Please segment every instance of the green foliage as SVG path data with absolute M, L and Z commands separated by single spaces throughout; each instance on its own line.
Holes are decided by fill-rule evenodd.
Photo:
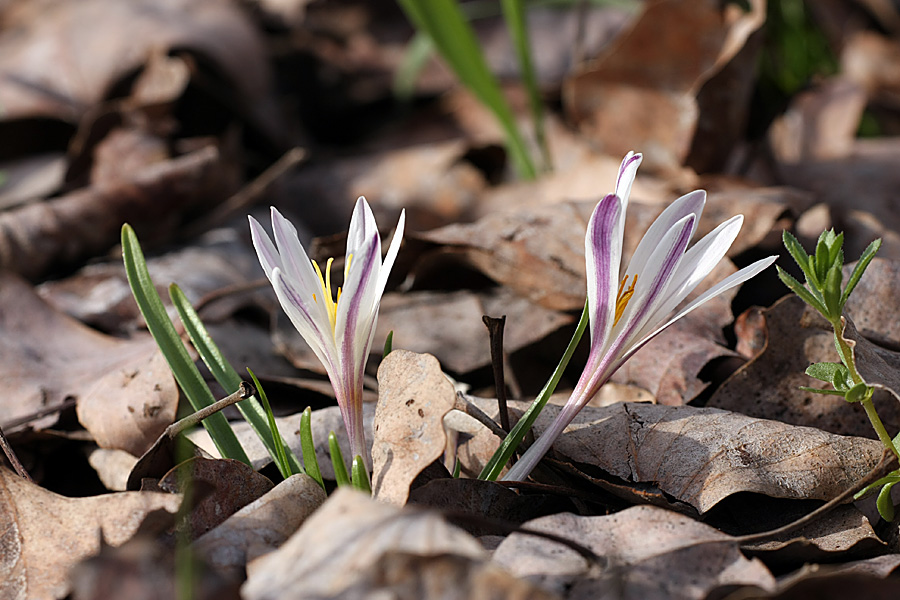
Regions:
M 331 431 L 328 439 L 330 455 L 335 476 L 335 480 L 338 486 L 344 486 L 351 485 L 350 477 L 347 472 L 346 465 L 335 433 Z
M 273 455 L 273 459 L 281 474 L 285 479 L 293 474 L 302 473 L 303 471 L 296 462 L 292 463 L 288 460 L 287 450 L 285 445 L 278 430 L 277 424 L 266 395 L 258 379 L 251 369 L 247 369 L 251 377 L 262 402 L 265 413 L 268 423 L 270 432 L 273 437 L 275 451 Z
M 354 488 L 365 493 L 371 494 L 371 488 L 366 465 L 364 460 L 360 455 L 356 455 L 352 461 L 351 470 L 351 483 Z
M 130 225 L 126 224 L 122 228 L 122 241 L 123 256 L 127 277 L 133 294 L 150 332 L 168 363 L 178 383 L 194 410 L 199 410 L 213 403 L 215 399 L 188 353 L 168 316 L 152 281 L 137 237 Z M 249 460 L 226 419 L 220 412 L 205 419 L 203 425 L 209 433 L 212 440 L 223 457 L 235 459 L 250 465 Z
M 311 429 L 311 407 L 307 407 L 303 412 L 301 416 L 300 427 L 300 436 L 301 446 L 305 468 L 308 475 L 318 482 L 321 487 L 325 489 L 324 483 L 317 457 Z

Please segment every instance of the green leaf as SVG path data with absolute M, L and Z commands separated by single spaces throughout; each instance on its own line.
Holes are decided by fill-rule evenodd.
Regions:
M 869 264 L 872 260 L 880 247 L 882 242 L 880 238 L 875 240 L 865 249 L 853 270 L 849 278 L 841 299 L 841 306 L 843 306 L 858 283 Z
M 330 454 L 336 481 L 338 486 L 344 486 L 351 485 L 351 481 L 346 469 L 346 467 L 338 441 L 334 432 L 331 431 L 328 439 Z
M 318 482 L 321 487 L 325 490 L 325 486 L 318 461 L 311 429 L 311 407 L 307 407 L 303 412 L 301 416 L 299 432 L 304 465 L 308 475 Z
M 273 459 L 283 478 L 287 478 L 296 473 L 302 473 L 302 469 L 295 471 L 288 459 L 284 443 L 278 430 L 274 415 L 272 411 L 266 395 L 258 379 L 251 369 L 247 368 L 262 402 L 267 418 L 270 431 L 273 437 L 275 448 L 275 455 Z
M 351 466 L 351 481 L 354 488 L 360 491 L 365 492 L 371 495 L 371 488 L 365 463 L 360 455 L 356 455 L 353 460 Z
M 166 312 L 161 299 L 153 284 L 137 237 L 130 225 L 126 224 L 122 228 L 121 239 L 124 262 L 127 276 L 133 295 L 153 337 L 167 361 L 178 383 L 194 410 L 200 410 L 216 401 L 176 331 Z M 203 424 L 220 453 L 223 457 L 239 460 L 249 465 L 250 461 L 224 416 L 219 412 L 203 420 Z
M 860 383 L 853 386 L 851 389 L 846 392 L 845 397 L 846 401 L 852 403 L 864 400 L 871 396 L 874 390 L 864 383 Z
M 232 393 L 240 386 L 241 378 L 216 345 L 199 316 L 179 286 L 173 283 L 169 288 L 169 295 L 190 338 L 192 343 L 203 361 L 215 379 L 227 392 Z M 259 438 L 285 478 L 286 477 L 279 450 L 287 455 L 288 474 L 303 473 L 303 466 L 280 436 L 276 439 L 269 415 L 270 411 L 263 408 L 255 395 L 237 404 L 237 408 Z
M 834 395 L 838 396 L 845 397 L 846 391 L 831 390 L 827 389 L 814 388 L 806 386 L 799 386 L 798 389 L 809 392 L 814 393 L 825 395 Z
M 884 485 L 878 495 L 876 503 L 877 509 L 882 518 L 889 523 L 893 521 L 895 512 L 893 502 L 891 496 L 891 491 L 897 480 Z
M 827 273 L 823 293 L 825 305 L 829 312 L 828 317 L 832 320 L 838 320 L 841 315 L 841 295 L 842 271 L 840 265 L 834 265 Z
M 849 380 L 849 370 L 841 363 L 827 362 L 813 363 L 806 369 L 805 373 L 809 376 L 824 382 L 831 383 L 836 389 L 845 391 L 850 387 L 847 383 Z
M 548 381 L 537 397 L 503 441 L 480 473 L 478 478 L 484 480 L 495 481 L 529 430 L 554 391 L 580 340 L 589 322 L 588 306 L 586 302 L 580 319 L 572 338 L 561 359 Z
M 385 340 L 383 352 L 383 358 L 387 357 L 392 351 L 392 347 L 393 329 L 387 335 Z
M 868 485 L 858 492 L 853 497 L 854 500 L 859 500 L 869 495 L 883 486 L 888 483 L 893 482 L 895 483 L 900 482 L 900 469 L 889 472 L 886 476 L 885 476 Z
M 817 282 L 814 267 L 810 261 L 810 257 L 796 238 L 785 229 L 783 232 L 783 243 L 790 254 L 800 268 L 808 282 Z
M 792 291 L 807 303 L 823 315 L 827 317 L 827 309 L 822 301 L 812 295 L 809 290 L 793 277 L 779 266 L 775 265 L 779 279 Z
M 464 85 L 491 111 L 505 132 L 507 149 L 514 165 L 522 177 L 533 180 L 537 173 L 523 139 L 517 127 L 514 115 L 496 79 L 488 68 L 475 35 L 455 0 L 398 0 L 399 4 L 416 28 L 429 36 L 445 61 Z
M 417 32 L 407 45 L 400 63 L 395 72 L 392 89 L 395 96 L 399 99 L 405 101 L 411 100 L 415 91 L 415 84 L 420 73 L 434 50 L 434 46 L 429 36 L 422 32 Z

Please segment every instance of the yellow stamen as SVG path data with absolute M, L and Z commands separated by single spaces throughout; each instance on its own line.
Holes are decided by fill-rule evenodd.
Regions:
M 333 334 L 335 333 L 337 301 L 340 299 L 341 289 L 337 288 L 337 300 L 332 300 L 331 280 L 330 273 L 334 258 L 329 258 L 326 264 L 326 270 L 324 276 L 318 265 L 315 261 L 311 261 L 314 268 L 319 278 L 325 301 L 326 310 Z M 316 294 L 313 294 L 314 301 L 317 302 Z
M 625 288 L 628 278 L 627 274 L 620 283 L 618 290 L 616 303 L 614 325 L 618 323 L 634 293 L 637 280 L 637 274 L 635 274 L 634 279 L 627 291 Z

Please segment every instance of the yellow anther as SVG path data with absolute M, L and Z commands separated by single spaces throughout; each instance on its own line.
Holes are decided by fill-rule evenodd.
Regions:
M 325 301 L 326 310 L 333 334 L 334 334 L 336 323 L 336 314 L 337 302 L 339 301 L 341 293 L 341 287 L 336 290 L 337 300 L 332 300 L 331 280 L 330 273 L 334 258 L 329 258 L 326 264 L 326 270 L 324 276 L 318 265 L 315 261 L 311 261 L 314 268 L 319 278 Z M 317 302 L 316 294 L 313 294 L 314 301 Z
M 635 274 L 634 279 L 628 289 L 624 289 L 628 279 L 628 275 L 626 275 L 620 283 L 618 290 L 616 303 L 614 325 L 618 323 L 634 293 L 637 280 L 637 274 Z

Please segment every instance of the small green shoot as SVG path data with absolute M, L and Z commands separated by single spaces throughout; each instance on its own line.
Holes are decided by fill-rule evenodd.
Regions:
M 295 474 L 304 472 L 301 468 L 297 465 L 291 463 L 288 458 L 286 447 L 278 430 L 276 421 L 266 394 L 262 386 L 257 377 L 250 368 L 247 368 L 259 395 L 268 420 L 269 430 L 273 437 L 275 451 L 273 459 L 283 478 L 287 478 Z
M 312 435 L 311 422 L 311 407 L 307 407 L 302 413 L 300 423 L 300 439 L 304 465 L 308 475 L 318 482 L 322 489 L 326 489 L 318 462 L 315 446 Z
M 148 270 L 144 256 L 136 235 L 130 225 L 126 224 L 122 228 L 121 240 L 126 274 L 133 294 L 150 332 L 168 363 L 178 383 L 194 410 L 199 410 L 213 403 L 215 399 L 188 353 L 166 312 L 161 299 L 154 286 Z M 204 420 L 203 424 L 222 456 L 250 464 L 249 459 L 223 414 L 217 413 Z
M 365 492 L 371 495 L 371 487 L 365 462 L 359 454 L 353 458 L 351 469 L 351 481 L 354 488 L 360 491 Z
M 385 340 L 383 352 L 383 358 L 388 356 L 391 353 L 392 349 L 393 329 L 387 335 Z
M 346 486 L 351 485 L 351 481 L 347 471 L 345 462 L 335 433 L 331 430 L 328 440 L 332 464 L 335 475 L 335 480 L 338 486 Z

